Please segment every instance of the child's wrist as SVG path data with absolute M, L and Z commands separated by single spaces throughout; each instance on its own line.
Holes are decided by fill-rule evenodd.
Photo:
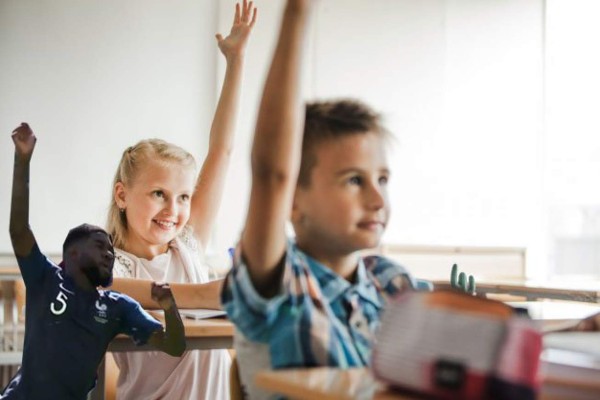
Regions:
M 313 6 L 314 1 L 316 0 L 288 0 L 287 4 L 287 8 L 289 11 L 296 12 L 306 12 L 310 10 Z
M 244 50 L 240 51 L 225 55 L 225 56 L 227 63 L 227 67 L 230 68 L 243 64 L 243 62 L 245 57 Z

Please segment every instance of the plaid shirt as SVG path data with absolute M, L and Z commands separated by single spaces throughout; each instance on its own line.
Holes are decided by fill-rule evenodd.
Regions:
M 268 299 L 262 297 L 254 288 L 246 266 L 242 260 L 240 247 L 235 251 L 233 268 L 226 278 L 222 294 L 222 302 L 229 317 L 246 338 L 252 341 L 269 344 L 272 368 L 326 366 L 346 367 L 365 366 L 369 364 L 374 331 L 379 327 L 380 314 L 388 296 L 396 294 L 406 288 L 415 288 L 414 281 L 404 268 L 383 257 L 369 256 L 359 260 L 354 284 L 350 283 L 297 248 L 295 244 L 290 242 L 287 247 L 283 278 L 277 295 Z

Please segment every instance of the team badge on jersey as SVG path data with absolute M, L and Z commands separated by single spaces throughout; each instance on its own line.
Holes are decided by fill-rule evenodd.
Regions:
M 96 309 L 97 315 L 94 316 L 94 319 L 98 322 L 104 324 L 108 322 L 106 309 L 107 311 L 107 305 L 105 304 L 101 304 L 99 300 L 98 299 L 95 303 L 95 307 Z

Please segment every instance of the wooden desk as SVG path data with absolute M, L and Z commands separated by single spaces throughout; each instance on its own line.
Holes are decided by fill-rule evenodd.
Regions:
M 529 301 L 541 299 L 549 299 L 573 301 L 596 303 L 600 303 L 600 282 L 598 285 L 585 283 L 579 284 L 569 284 L 567 283 L 559 284 L 552 282 L 546 282 L 522 280 L 523 281 L 512 281 L 491 283 L 481 282 L 476 282 L 476 289 L 478 293 L 489 294 L 506 294 L 514 296 L 522 297 Z M 435 288 L 447 288 L 451 286 L 448 281 L 433 281 Z
M 384 384 L 377 382 L 368 369 L 364 368 L 359 368 L 344 370 L 327 367 L 320 368 L 280 370 L 259 372 L 255 377 L 257 386 L 265 390 L 279 393 L 294 399 L 306 400 L 319 399 L 398 400 L 411 400 L 417 398 L 390 389 Z M 543 301 L 539 302 L 509 302 L 510 305 L 528 308 L 533 319 L 539 323 L 542 330 L 556 329 L 574 323 L 582 318 L 600 311 L 600 305 L 586 303 L 555 301 Z M 600 375 L 597 385 L 583 385 L 569 381 L 553 378 L 544 380 L 540 398 L 544 400 L 571 398 L 572 390 L 579 390 L 577 399 L 591 399 L 600 398 Z
M 275 371 L 261 371 L 256 376 L 256 385 L 262 389 L 278 393 L 299 400 L 311 400 L 315 399 L 326 400 L 414 400 L 419 398 L 389 389 L 386 385 L 378 382 L 367 368 L 357 368 L 344 370 L 330 367 L 321 367 L 306 369 L 294 369 Z M 544 400 L 554 400 L 572 398 L 572 390 L 577 391 L 578 399 L 589 399 L 600 398 L 600 382 L 596 385 L 590 385 L 585 388 L 567 381 L 559 382 L 555 381 L 549 382 L 543 382 L 539 399 Z M 565 389 L 561 393 L 560 389 Z
M 183 319 L 186 336 L 186 346 L 187 350 L 229 349 L 233 347 L 233 339 L 234 327 L 232 323 L 225 319 L 219 318 L 200 320 Z M 118 335 L 111 343 L 108 348 L 108 352 L 149 351 L 157 351 L 149 345 L 140 346 L 136 346 L 130 338 L 124 335 Z M 103 400 L 105 387 L 105 363 L 102 362 L 98 370 L 98 378 L 96 387 L 90 394 L 89 399 L 94 400 Z M 151 314 L 164 324 L 162 317 L 151 312 Z
M 505 303 L 513 307 L 527 308 L 530 316 L 533 320 L 538 321 L 544 326 L 556 322 L 569 320 L 576 321 L 600 312 L 600 304 L 569 301 L 541 300 L 543 301 L 529 301 L 517 302 L 511 301 Z
M 293 399 L 306 400 L 318 399 L 323 400 L 341 400 L 345 399 L 366 400 L 394 400 L 413 399 L 413 397 L 400 394 L 387 389 L 385 385 L 378 383 L 367 368 L 357 368 L 344 370 L 330 367 L 322 367 L 306 369 L 294 369 L 275 371 L 262 371 L 256 374 L 256 385 L 262 389 L 288 396 Z
M 18 267 L 1 267 L 0 270 L 0 280 L 5 281 L 13 281 L 19 279 L 21 279 L 21 273 Z
M 198 320 L 183 318 L 186 338 L 187 350 L 192 350 L 224 349 L 233 347 L 233 339 L 234 327 L 232 323 L 224 318 L 218 318 Z M 123 335 L 118 335 L 111 343 L 108 348 L 108 352 L 147 351 L 157 351 L 150 345 L 136 346 L 129 336 Z M 150 314 L 164 325 L 164 316 L 150 311 Z

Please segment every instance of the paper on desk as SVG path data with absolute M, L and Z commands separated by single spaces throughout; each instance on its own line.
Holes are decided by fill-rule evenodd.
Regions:
M 199 320 L 200 319 L 205 319 L 218 317 L 225 316 L 226 312 L 222 310 L 202 309 L 187 309 L 183 310 L 179 310 L 181 315 L 187 318 Z
M 187 318 L 196 320 L 207 319 L 225 316 L 226 312 L 222 310 L 204 309 L 180 309 L 179 312 L 181 316 Z M 162 310 L 157 310 L 152 312 L 162 316 L 164 314 Z
M 545 349 L 549 348 L 554 349 L 566 350 L 576 352 L 592 355 L 599 359 L 600 359 L 600 332 L 558 332 L 556 333 L 548 333 L 543 338 L 543 344 Z
M 544 349 L 541 357 L 542 361 L 542 370 L 547 380 L 553 380 L 577 382 L 590 386 L 591 385 L 597 388 L 600 381 L 600 332 L 561 332 L 557 333 L 547 334 L 543 337 Z M 597 391 L 595 396 L 590 398 L 597 398 Z

